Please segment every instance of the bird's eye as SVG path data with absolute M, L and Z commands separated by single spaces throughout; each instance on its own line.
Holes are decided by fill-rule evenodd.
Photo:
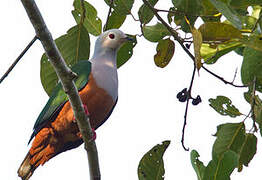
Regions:
M 112 39 L 116 38 L 115 37 L 115 35 L 113 34 L 109 34 L 109 38 Z

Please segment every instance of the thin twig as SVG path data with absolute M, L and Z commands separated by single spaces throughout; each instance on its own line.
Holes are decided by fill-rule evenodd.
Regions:
M 114 0 L 111 0 L 110 3 L 108 12 L 106 22 L 104 26 L 103 31 L 106 31 L 107 29 L 109 18 L 112 12 L 112 8 Z
M 254 130 L 256 133 L 258 129 L 257 130 L 256 121 L 256 116 L 254 112 L 255 102 L 256 104 L 255 100 L 256 96 L 255 92 L 256 94 L 256 75 L 253 80 L 252 92 L 251 97 L 251 105 L 250 103 L 251 107 L 251 115 L 253 122 L 253 127 L 251 127 L 255 129 Z
M 38 38 L 36 37 L 38 36 L 35 36 L 26 47 L 16 59 L 6 72 L 1 78 L 0 81 L 0 85 L 2 82 L 9 74 L 20 60 L 23 56 L 30 48 Z
M 64 91 L 68 94 L 69 101 L 73 110 L 75 119 L 76 119 L 79 130 L 85 143 L 85 148 L 87 153 L 89 165 L 89 172 L 91 180 L 100 180 L 101 178 L 98 159 L 98 155 L 96 145 L 94 140 L 92 140 L 93 134 L 89 120 L 85 113 L 82 102 L 79 96 L 78 91 L 74 83 L 74 76 L 72 72 L 67 66 L 53 39 L 50 33 L 34 0 L 21 0 L 29 18 L 35 30 L 37 36 L 41 42 L 45 50 L 46 54 L 54 68 L 62 84 Z
M 252 34 L 255 30 L 258 24 L 262 17 L 262 12 L 259 16 L 259 17 L 253 27 L 251 31 Z
M 208 73 L 212 75 L 226 84 L 228 84 L 234 87 L 240 88 L 244 88 L 248 86 L 244 85 L 237 85 L 232 82 L 230 82 L 226 80 L 222 77 L 214 73 L 205 67 L 203 65 L 202 68 L 203 69 L 208 72 Z
M 196 70 L 196 66 L 194 64 L 194 69 L 193 71 L 191 80 L 189 88 L 187 92 L 187 96 L 186 107 L 184 117 L 184 121 L 183 125 L 182 134 L 181 142 L 184 149 L 184 150 L 189 151 L 189 148 L 186 148 L 184 144 L 185 130 L 185 129 L 187 122 L 187 116 L 189 105 L 189 101 L 192 97 L 191 95 L 194 79 Z

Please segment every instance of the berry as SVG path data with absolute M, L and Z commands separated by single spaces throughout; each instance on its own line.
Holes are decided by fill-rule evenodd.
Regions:
M 179 97 L 180 99 L 183 94 L 182 92 L 179 92 L 176 97 L 179 99 Z
M 182 95 L 179 99 L 180 102 L 185 102 L 187 99 L 187 95 Z
M 198 105 L 201 101 L 202 103 L 201 97 L 198 95 L 194 100 L 193 98 L 192 104 L 194 105 Z

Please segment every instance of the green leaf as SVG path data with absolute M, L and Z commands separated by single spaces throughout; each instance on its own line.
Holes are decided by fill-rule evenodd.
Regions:
M 234 8 L 247 8 L 249 6 L 261 5 L 262 3 L 262 1 L 260 0 L 231 0 L 230 3 L 230 5 Z
M 217 0 L 210 0 L 210 1 L 217 9 L 217 10 L 223 14 L 237 29 L 241 29 L 242 25 L 241 21 L 237 14 L 237 12 L 228 5 L 225 3 L 221 1 Z
M 152 42 L 157 42 L 166 36 L 171 35 L 170 33 L 164 25 L 160 23 L 155 24 L 157 25 L 149 26 L 143 26 L 143 31 L 144 37 L 148 40 Z
M 117 11 L 113 11 L 109 17 L 105 30 L 105 31 L 111 29 L 117 29 L 121 27 L 124 22 L 126 18 L 126 15 L 120 15 L 115 12 Z
M 203 163 L 204 162 L 202 162 L 198 159 L 200 156 L 196 150 L 192 150 L 190 156 L 191 154 L 191 163 L 197 175 L 198 179 L 198 180 L 202 180 L 204 175 L 205 169 L 206 168 Z
M 175 45 L 173 41 L 169 39 L 164 39 L 159 41 L 156 49 L 157 53 L 154 57 L 154 61 L 156 65 L 157 66 L 163 68 L 168 65 L 168 64 L 172 58 L 174 54 L 175 49 Z
M 213 159 L 215 158 L 219 158 L 225 152 L 229 150 L 231 150 L 238 154 L 239 154 L 240 151 L 243 143 L 244 143 L 245 139 L 245 126 L 243 122 L 239 123 L 228 123 L 220 125 L 217 127 L 217 131 L 215 135 L 217 137 L 213 146 L 212 155 Z
M 86 27 L 87 31 L 93 35 L 97 36 L 101 34 L 102 30 L 102 22 L 100 18 L 98 17 L 97 16 L 97 12 L 95 8 L 89 3 L 86 1 L 84 1 L 85 15 L 84 22 L 83 20 L 83 25 Z M 83 10 L 81 4 L 81 0 L 74 0 L 74 2 L 73 4 L 75 9 L 72 11 L 72 15 L 73 15 L 77 23 L 80 24 L 81 22 L 81 16 L 83 12 Z
M 143 24 L 146 24 L 150 22 L 154 16 L 154 14 L 150 8 L 144 4 L 139 8 L 139 9 L 138 13 L 140 22 Z M 157 0 L 150 0 L 148 1 L 152 6 L 156 6 L 154 5 L 159 1 Z
M 65 61 L 69 67 L 73 66 L 75 64 L 80 60 L 84 60 L 83 59 L 87 60 L 89 59 L 90 47 L 90 42 L 89 35 L 85 28 L 83 26 L 77 25 L 68 30 L 66 35 L 64 35 L 56 39 L 55 42 Z M 42 85 L 46 92 L 49 96 L 54 88 L 57 84 L 58 83 L 58 79 L 56 74 L 53 68 L 46 55 L 44 54 L 43 53 L 41 60 L 41 66 L 40 73 L 41 81 Z
M 253 98 L 253 88 L 251 87 L 250 89 L 250 86 L 248 92 L 245 92 L 244 95 L 245 100 L 251 105 L 252 103 L 254 107 L 253 108 L 253 116 L 251 116 L 254 121 L 258 123 L 261 137 L 262 135 L 262 101 L 258 95 L 255 95 Z
M 112 7 L 116 12 L 117 14 L 122 15 L 126 15 L 131 14 L 131 10 L 133 6 L 134 0 L 115 0 L 113 1 L 113 5 Z M 109 7 L 111 3 L 111 0 L 105 0 L 105 2 L 106 2 Z
M 124 64 L 132 57 L 133 53 L 133 49 L 136 45 L 137 43 L 136 36 L 130 35 L 127 35 L 133 39 L 135 40 L 133 42 L 129 41 L 122 45 L 122 47 L 118 50 L 117 55 L 117 66 L 118 68 L 122 66 Z
M 217 14 L 219 13 L 217 10 L 209 0 L 202 0 L 202 8 L 203 6 L 202 14 L 201 18 L 202 18 L 204 22 L 219 22 L 221 17 L 222 16 Z
M 233 50 L 237 49 L 237 48 L 242 46 L 242 43 L 232 41 L 234 42 L 227 42 L 218 45 L 214 48 L 209 44 L 207 44 L 203 43 L 200 50 L 201 56 L 207 64 L 212 64 L 216 62 L 220 57 L 232 51 Z
M 252 84 L 252 83 L 255 77 L 256 79 L 256 90 L 259 90 L 257 91 L 262 92 L 262 70 L 261 72 L 262 66 L 262 60 L 261 62 L 262 56 L 262 52 L 260 51 L 258 51 L 248 47 L 246 47 L 244 51 L 243 57 L 243 62 L 241 68 L 241 77 L 243 84 L 247 85 Z
M 249 47 L 262 52 L 262 35 L 257 35 L 253 34 L 249 36 L 243 36 L 243 38 L 241 40 L 242 43 Z
M 150 151 L 146 153 L 140 161 L 139 163 L 138 170 L 138 174 L 139 180 L 163 180 L 164 178 L 165 171 L 164 167 L 163 156 L 170 143 L 170 141 L 165 141 L 161 144 L 159 144 L 153 147 Z
M 229 150 L 222 154 L 219 158 L 211 160 L 207 166 L 205 170 L 204 176 L 203 180 L 230 180 L 230 176 L 236 166 L 237 166 L 239 157 L 238 156 L 235 152 Z
M 178 12 L 181 12 L 181 14 L 176 14 L 174 17 L 175 22 L 176 24 L 181 26 L 181 29 L 185 32 L 191 32 L 190 28 L 184 17 L 185 15 L 189 21 L 191 26 L 193 27 L 196 20 L 199 15 L 201 14 L 202 10 L 202 4 L 201 0 L 172 0 L 174 7 Z
M 212 108 L 220 114 L 223 115 L 229 115 L 230 117 L 234 117 L 242 115 L 242 113 L 240 113 L 238 109 L 233 105 L 231 100 L 228 98 L 224 96 L 217 96 L 216 99 L 212 99 L 212 98 L 209 99 L 210 105 Z
M 250 133 L 249 133 L 245 135 L 245 140 L 241 148 L 240 155 L 238 170 L 239 172 L 242 171 L 243 165 L 248 166 L 249 163 L 253 158 L 256 153 L 257 147 L 257 139 L 255 135 Z
M 221 42 L 227 41 L 233 39 L 241 39 L 242 37 L 242 35 L 240 31 L 234 27 L 232 25 L 218 22 L 208 22 L 204 24 L 203 24 L 199 27 L 199 31 L 200 31 L 203 37 L 203 41 L 223 41 Z

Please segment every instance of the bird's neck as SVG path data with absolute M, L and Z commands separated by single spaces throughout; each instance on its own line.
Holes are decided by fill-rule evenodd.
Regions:
M 110 49 L 105 49 L 102 51 L 95 51 L 94 55 L 91 60 L 90 60 L 92 64 L 92 68 L 91 72 L 98 86 L 106 90 L 112 98 L 114 100 L 116 100 L 118 95 L 118 78 L 117 74 L 116 55 L 117 55 L 115 49 L 114 51 Z
M 116 61 L 117 54 L 116 50 L 109 48 L 95 48 L 95 51 L 93 56 L 91 60 L 92 64 L 97 64 L 97 65 L 101 64 L 110 66 L 116 68 L 117 68 Z M 98 59 L 100 60 L 95 60 Z

